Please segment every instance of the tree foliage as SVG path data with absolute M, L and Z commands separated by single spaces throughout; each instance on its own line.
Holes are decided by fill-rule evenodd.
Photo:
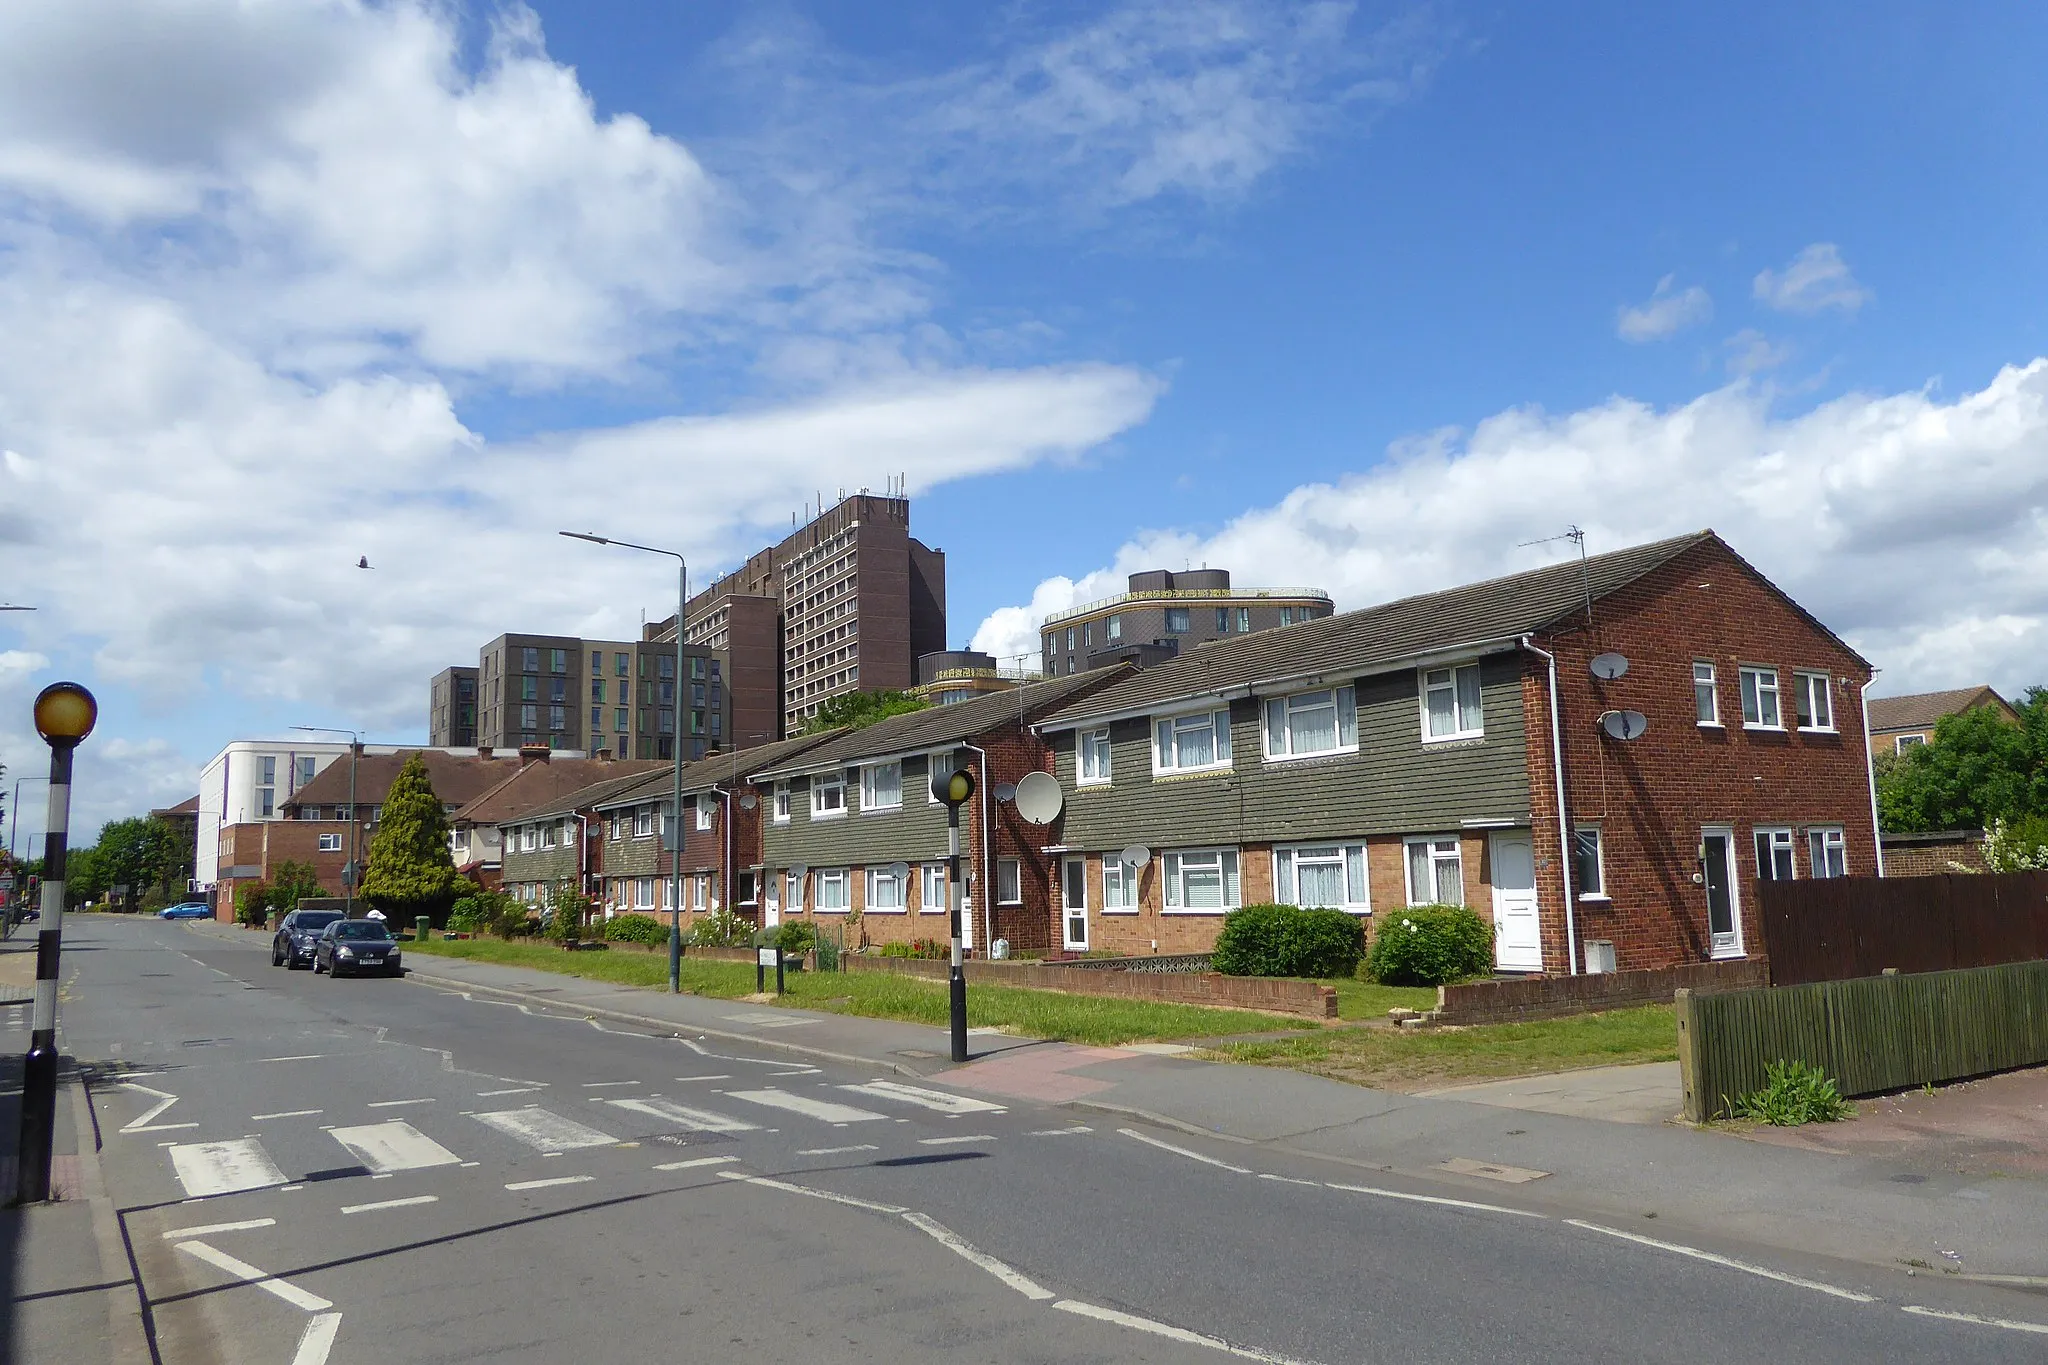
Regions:
M 1941 718 L 1930 743 L 1910 748 L 1900 755 L 1879 755 L 1876 765 L 1881 826 L 1893 832 L 1988 828 L 1996 820 L 2048 815 L 2048 687 L 2029 687 L 2017 707 L 2021 723 L 2013 725 L 1993 706 Z
M 271 906 L 288 912 L 296 907 L 299 899 L 327 897 L 331 894 L 320 886 L 317 871 L 311 863 L 283 859 L 277 866 L 270 883 L 272 894 L 269 901 Z
M 874 691 L 848 693 L 826 700 L 801 733 L 812 734 L 840 727 L 860 728 L 892 716 L 926 709 L 930 703 L 901 690 L 879 689 Z
M 407 919 L 423 914 L 439 919 L 466 886 L 453 865 L 443 804 L 434 792 L 423 758 L 416 751 L 407 759 L 390 788 L 369 850 L 368 863 L 359 894 L 380 911 Z

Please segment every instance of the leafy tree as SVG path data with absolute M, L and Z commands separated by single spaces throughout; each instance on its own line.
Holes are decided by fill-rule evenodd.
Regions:
M 547 935 L 557 941 L 566 943 L 579 941 L 592 907 L 591 899 L 572 885 L 563 882 L 549 889 L 547 905 L 548 911 Z
M 94 900 L 105 893 L 113 883 L 105 873 L 97 847 L 72 848 L 66 853 L 65 899 L 67 908 Z
M 443 804 L 434 792 L 422 756 L 415 751 L 400 769 L 384 802 L 359 894 L 380 911 L 407 921 L 421 914 L 439 920 L 466 886 L 453 865 Z
M 167 822 L 151 817 L 137 817 L 109 822 L 101 828 L 95 848 L 100 870 L 109 885 L 126 885 L 131 895 L 139 896 L 147 886 L 162 884 L 181 863 L 176 832 Z
M 1939 720 L 1932 742 L 1896 756 L 1880 755 L 1876 765 L 1881 825 L 1890 832 L 1986 828 L 2001 817 L 2014 821 L 2030 815 L 2048 815 L 2048 688 L 2032 687 L 2019 702 L 2020 725 L 2009 724 L 1995 707 L 1983 707 Z
M 900 690 L 880 689 L 874 691 L 850 693 L 831 698 L 821 704 L 818 714 L 807 724 L 801 733 L 812 734 L 840 727 L 860 728 L 892 716 L 926 709 L 930 703 Z
M 270 883 L 272 892 L 269 903 L 272 907 L 287 911 L 294 909 L 300 899 L 324 897 L 330 894 L 319 885 L 317 872 L 312 864 L 291 860 L 282 860 L 275 869 Z
M 234 895 L 234 917 L 237 922 L 248 925 L 260 925 L 264 923 L 268 912 L 274 904 L 275 889 L 270 883 L 260 881 L 244 884 L 236 888 Z

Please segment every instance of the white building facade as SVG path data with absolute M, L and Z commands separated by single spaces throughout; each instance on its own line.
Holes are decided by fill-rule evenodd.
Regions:
M 318 772 L 349 752 L 347 743 L 294 740 L 246 740 L 229 742 L 205 767 L 200 784 L 194 879 L 202 890 L 219 880 L 219 833 L 223 826 L 280 819 L 284 803 Z

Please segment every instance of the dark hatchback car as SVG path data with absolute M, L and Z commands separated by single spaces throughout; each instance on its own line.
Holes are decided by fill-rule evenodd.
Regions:
M 377 920 L 341 920 L 322 931 L 316 943 L 313 968 L 316 973 L 326 971 L 333 977 L 358 974 L 402 975 L 400 951 L 386 928 Z
M 294 969 L 312 965 L 317 941 L 320 935 L 327 927 L 344 919 L 344 913 L 337 911 L 293 910 L 284 917 L 273 940 L 272 965 Z

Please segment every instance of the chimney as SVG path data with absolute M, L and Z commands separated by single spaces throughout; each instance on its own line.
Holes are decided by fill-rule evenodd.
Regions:
M 520 746 L 518 753 L 519 760 L 522 767 L 537 761 L 544 763 L 550 761 L 551 750 L 546 746 L 540 745 Z
M 492 759 L 494 751 L 492 746 L 485 745 L 477 747 L 477 754 L 480 759 Z
M 607 747 L 599 747 L 592 756 L 601 762 L 607 762 L 611 761 L 612 755 L 612 751 Z

